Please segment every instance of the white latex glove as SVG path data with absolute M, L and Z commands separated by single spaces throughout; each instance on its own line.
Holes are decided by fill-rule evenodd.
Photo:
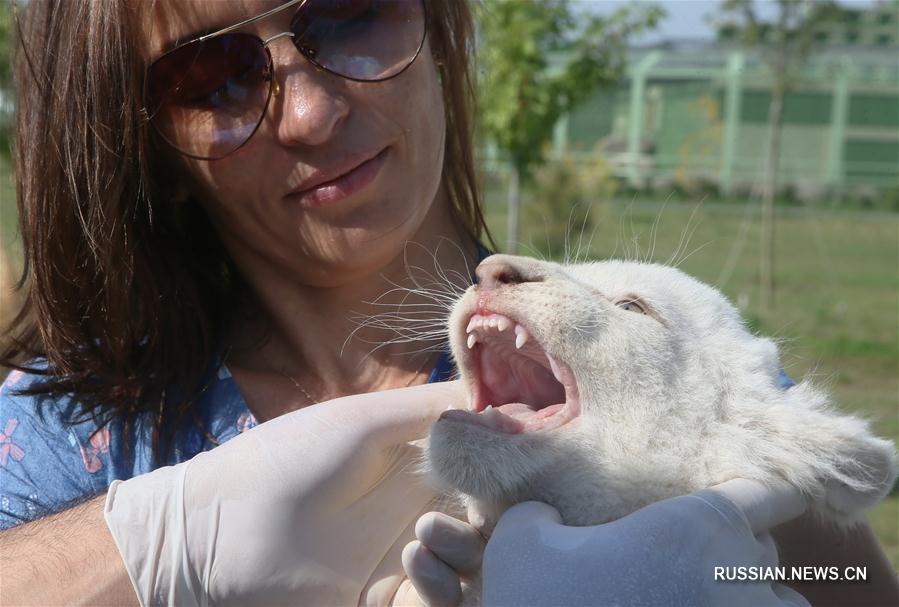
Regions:
M 402 561 L 405 572 L 423 602 L 430 607 L 453 607 L 463 602 L 461 579 L 478 580 L 480 571 L 485 543 L 483 536 L 471 525 L 441 512 L 430 512 L 420 517 L 415 527 L 416 540 L 408 544 L 403 550 Z
M 769 529 L 801 515 L 807 506 L 800 494 L 791 488 L 769 488 L 756 481 L 736 479 L 696 493 L 652 504 L 615 522 L 589 527 L 564 527 L 558 512 L 546 503 L 528 502 L 512 507 L 500 518 L 483 555 L 482 604 L 489 607 L 505 605 L 657 605 L 661 606 L 740 605 L 809 605 L 803 597 L 785 586 L 768 582 L 715 582 L 715 566 L 776 566 L 779 558 Z M 480 561 L 479 533 L 470 525 L 430 513 L 421 518 L 416 529 L 419 541 L 407 545 L 403 555 L 404 568 L 424 601 L 435 607 L 458 605 L 460 597 L 460 577 L 467 577 L 471 563 Z
M 407 443 L 424 437 L 441 412 L 466 400 L 457 381 L 342 398 L 309 407 L 271 420 L 190 461 L 111 485 L 106 502 L 106 519 L 142 604 L 206 605 L 219 603 L 333 605 L 388 604 L 403 579 L 400 555 L 403 547 L 412 537 L 413 524 L 435 496 L 416 472 L 421 449 Z

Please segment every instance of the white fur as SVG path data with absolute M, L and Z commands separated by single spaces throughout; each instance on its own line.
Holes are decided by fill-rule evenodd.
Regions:
M 519 320 L 549 353 L 568 364 L 575 375 L 582 405 L 582 416 L 557 429 L 529 434 L 503 434 L 470 424 L 437 422 L 432 431 L 427 460 L 433 476 L 441 485 L 468 495 L 481 509 L 496 514 L 510 504 L 534 498 L 557 507 L 568 525 L 589 525 L 615 520 L 651 502 L 687 493 L 737 477 L 792 484 L 808 495 L 811 509 L 825 519 L 841 525 L 850 524 L 888 492 L 896 478 L 896 452 L 892 443 L 874 437 L 862 419 L 834 411 L 826 394 L 806 381 L 785 390 L 778 384 L 780 364 L 776 344 L 747 330 L 736 309 L 721 293 L 674 268 L 644 263 L 616 261 L 566 265 L 508 256 L 492 256 L 482 263 L 503 266 L 517 279 L 491 289 L 491 310 Z M 456 356 L 465 348 L 465 325 L 475 300 L 482 295 L 474 286 L 459 299 L 450 321 L 451 345 Z M 653 317 L 614 306 L 617 298 L 634 294 L 650 305 Z M 470 370 L 460 367 L 463 380 L 472 382 Z

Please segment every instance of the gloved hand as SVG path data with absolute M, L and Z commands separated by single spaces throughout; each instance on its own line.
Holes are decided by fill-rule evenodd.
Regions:
M 409 581 L 422 601 L 429 607 L 454 607 L 463 601 L 461 578 L 478 580 L 486 540 L 473 526 L 442 512 L 429 512 L 420 517 L 415 526 L 416 539 L 405 547 L 402 554 L 402 563 Z
M 756 481 L 736 479 L 696 493 L 654 503 L 612 523 L 588 527 L 563 526 L 557 510 L 543 503 L 529 502 L 512 507 L 500 519 L 483 553 L 483 605 L 490 607 L 505 605 L 802 605 L 809 603 L 793 590 L 773 582 L 715 581 L 715 567 L 776 566 L 779 558 L 769 530 L 802 514 L 807 504 L 798 492 L 788 487 L 770 488 Z M 471 526 L 437 517 L 432 520 L 430 531 L 404 550 L 404 567 L 418 591 L 430 605 L 458 605 L 460 571 L 452 564 L 478 559 L 477 531 Z M 454 554 L 448 561 L 443 554 Z
M 142 604 L 206 605 L 211 603 L 341 605 L 388 604 L 403 578 L 399 553 L 412 536 L 413 524 L 435 496 L 416 473 L 420 448 L 408 442 L 425 437 L 430 426 L 445 409 L 466 402 L 458 381 L 341 398 L 309 407 L 271 420 L 190 461 L 121 482 L 112 483 L 106 500 L 106 520 Z

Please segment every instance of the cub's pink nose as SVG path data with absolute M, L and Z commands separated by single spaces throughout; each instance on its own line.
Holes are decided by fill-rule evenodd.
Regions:
M 529 282 L 539 282 L 545 279 L 543 275 L 536 266 L 535 261 L 527 258 L 504 255 L 493 255 L 480 263 L 475 272 L 478 280 L 478 288 L 485 290 L 495 289 L 503 285 L 511 285 Z

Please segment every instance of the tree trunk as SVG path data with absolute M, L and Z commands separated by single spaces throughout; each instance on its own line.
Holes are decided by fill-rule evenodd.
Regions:
M 760 245 L 760 299 L 763 310 L 771 310 L 774 306 L 774 264 L 775 248 L 774 244 L 775 232 L 774 199 L 776 192 L 783 120 L 783 111 L 785 88 L 780 82 L 775 82 L 772 92 L 771 103 L 769 107 L 769 137 L 766 164 L 766 173 L 762 199 Z M 782 77 L 778 75 L 776 80 L 781 81 Z
M 506 252 L 513 255 L 517 253 L 517 248 L 519 235 L 520 183 L 520 172 L 516 163 L 511 164 L 509 189 L 508 194 L 508 223 Z

